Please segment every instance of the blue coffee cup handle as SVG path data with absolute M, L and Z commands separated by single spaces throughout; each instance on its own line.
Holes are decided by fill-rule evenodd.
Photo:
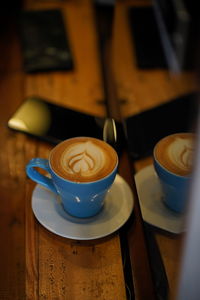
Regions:
M 35 168 L 37 167 L 42 169 L 48 172 L 48 173 L 52 173 L 50 171 L 49 163 L 47 159 L 35 158 L 34 158 L 30 160 L 26 167 L 26 172 L 29 178 L 45 187 L 46 188 L 55 193 L 58 194 L 58 193 L 54 184 L 51 178 L 46 177 L 48 176 L 43 175 L 36 170 Z

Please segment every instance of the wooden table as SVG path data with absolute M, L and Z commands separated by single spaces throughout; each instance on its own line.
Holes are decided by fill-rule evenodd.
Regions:
M 90 0 L 48 1 L 42 1 L 27 0 L 23 6 L 28 9 L 61 7 L 65 19 L 76 68 L 69 72 L 57 72 L 29 75 L 25 74 L 22 67 L 22 60 L 18 36 L 12 21 L 13 17 L 6 17 L 3 29 L 0 33 L 0 101 L 1 105 L 0 116 L 1 139 L 0 144 L 0 195 L 1 201 L 0 218 L 1 246 L 0 299 L 31 299 L 52 299 L 87 300 L 92 299 L 121 300 L 126 299 L 126 292 L 120 239 L 118 231 L 107 237 L 92 241 L 77 241 L 60 237 L 48 231 L 37 222 L 32 212 L 31 205 L 31 197 L 35 184 L 25 177 L 25 164 L 34 156 L 47 158 L 52 146 L 20 133 L 10 131 L 7 127 L 7 122 L 9 118 L 26 96 L 35 95 L 46 98 L 56 103 L 99 116 L 105 116 L 104 98 L 97 45 L 97 39 L 93 8 Z M 134 48 L 132 44 L 126 16 L 126 8 L 130 3 L 138 5 L 138 1 L 118 1 L 116 8 L 116 14 L 113 38 L 113 68 L 119 97 L 126 100 L 122 106 L 123 116 L 129 116 L 166 101 L 174 97 L 197 89 L 193 73 L 183 73 L 174 77 L 164 70 L 137 70 L 134 54 Z M 170 299 L 174 298 L 178 275 L 182 240 L 182 236 L 173 236 L 156 232 L 156 237 L 167 272 L 170 288 Z M 145 288 L 146 282 L 139 282 L 135 279 L 136 284 L 135 289 L 136 299 L 141 299 L 141 287 Z M 136 162 L 135 166 L 138 171 L 146 165 L 151 164 L 151 157 L 149 159 Z M 143 2 L 148 5 L 148 0 Z

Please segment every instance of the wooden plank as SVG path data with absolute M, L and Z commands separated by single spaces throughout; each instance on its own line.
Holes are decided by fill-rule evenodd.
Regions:
M 26 96 L 36 94 L 49 100 L 82 111 L 96 115 L 101 116 L 105 115 L 105 109 L 102 104 L 103 96 L 100 70 L 97 47 L 97 40 L 94 22 L 94 13 L 92 8 L 91 1 L 87 0 L 83 1 L 67 1 L 62 3 L 60 2 L 49 6 L 48 1 L 39 2 L 29 1 L 26 6 L 29 9 L 35 9 L 36 7 L 41 9 L 57 7 L 61 9 L 66 25 L 66 27 L 73 55 L 75 67 L 74 71 L 64 72 L 50 72 L 41 74 L 28 75 L 26 78 Z
M 126 299 L 126 293 L 125 288 L 119 236 L 115 234 L 102 239 L 89 242 L 85 241 L 74 241 L 69 239 L 65 239 L 51 233 L 39 225 L 38 240 L 36 243 L 37 232 L 33 232 L 33 225 L 29 219 L 29 225 L 27 228 L 28 243 L 33 242 L 31 247 L 35 248 L 37 244 L 39 256 L 35 254 L 31 254 L 27 256 L 28 270 L 30 277 L 27 284 L 28 293 L 39 299 L 75 299 L 79 300 L 88 299 L 103 299 L 118 300 Z M 67 16 L 68 28 L 70 36 L 73 41 L 73 49 L 75 56 L 76 64 L 76 68 L 74 72 L 67 72 L 63 73 L 55 72 L 44 74 L 27 75 L 25 79 L 25 92 L 27 96 L 33 94 L 48 98 L 54 102 L 71 107 L 96 114 L 105 115 L 105 108 L 99 105 L 97 100 L 102 99 L 102 93 L 97 53 L 95 32 L 92 7 L 90 1 L 83 1 L 73 2 L 69 1 L 62 5 L 62 10 Z M 37 156 L 47 158 L 50 150 L 46 144 L 40 143 L 38 149 Z M 38 278 L 38 297 L 37 294 L 37 287 L 31 286 L 31 277 L 33 286 L 33 280 Z M 30 218 L 30 207 L 27 207 L 28 218 Z M 29 8 L 34 8 L 30 4 Z
M 118 170 L 120 175 L 128 182 L 132 190 L 134 199 L 134 211 L 128 222 L 129 226 L 125 226 L 126 230 L 121 233 L 126 236 L 127 244 L 129 252 L 131 267 L 131 272 L 130 270 L 134 288 L 134 292 L 136 299 L 157 299 L 155 285 L 153 281 L 152 273 L 150 265 L 147 244 L 143 224 L 138 197 L 135 184 L 134 175 L 134 169 L 131 161 L 129 158 L 127 145 L 124 145 L 124 150 L 119 157 L 119 166 Z M 116 87 L 114 74 L 111 61 L 112 55 L 112 50 L 111 37 L 107 35 L 102 46 L 102 54 L 103 74 L 106 82 L 104 82 L 106 94 L 108 117 L 116 119 L 123 122 L 123 118 L 121 110 L 119 98 Z M 125 132 L 124 133 L 124 140 L 126 139 Z M 143 282 L 145 282 L 145 287 L 144 289 Z M 105 24 L 108 22 L 105 19 Z
M 115 79 L 117 87 L 117 92 L 120 99 L 126 100 L 122 106 L 122 113 L 124 117 L 133 115 L 162 103 L 169 101 L 174 98 L 181 95 L 193 92 L 198 90 L 198 86 L 196 81 L 194 72 L 183 72 L 179 74 L 172 74 L 167 70 L 159 69 L 151 70 L 143 70 L 137 68 L 134 46 L 134 41 L 131 35 L 128 19 L 128 4 L 126 7 L 121 0 L 117 4 L 115 12 L 115 20 L 113 38 L 113 67 Z
M 23 151 L 21 151 L 21 136 L 16 137 L 7 135 L 6 138 L 4 134 L 4 145 L 1 144 L 1 149 L 0 160 L 1 166 L 0 175 L 1 179 L 0 184 L 0 196 L 1 200 L 0 219 L 0 224 L 1 248 L 0 252 L 1 262 L 0 289 L 0 299 L 24 299 L 25 281 L 24 268 L 25 270 L 24 247 L 24 179 L 22 175 L 24 162 L 24 158 Z
M 24 181 L 25 177 L 24 172 L 24 156 L 23 147 L 24 139 L 23 135 L 16 135 L 7 129 L 7 121 L 13 110 L 23 98 L 23 92 L 22 88 L 23 75 L 20 69 L 20 54 L 13 24 L 14 18 L 11 23 L 8 15 L 2 28 L 0 35 L 0 54 L 1 58 L 0 65 L 0 129 L 1 133 L 0 146 L 1 150 L 0 155 L 0 197 L 1 201 L 0 212 L 0 236 L 1 240 L 0 255 L 0 264 L 1 268 L 0 277 L 0 298 L 5 300 L 14 299 L 18 300 L 25 299 L 24 295 L 25 287 L 25 254 L 24 245 L 25 241 L 24 236 Z
M 40 227 L 40 244 L 39 248 L 40 258 L 39 264 L 40 272 L 40 276 L 39 287 L 40 285 L 39 295 L 41 299 L 56 299 L 75 299 L 79 300 L 88 299 L 115 299 L 117 300 L 126 299 L 124 285 L 119 270 L 121 267 L 120 254 L 119 250 L 120 248 L 118 236 L 114 235 L 108 238 L 104 238 L 96 241 L 74 241 L 69 239 L 65 239 L 49 233 L 44 228 Z
M 135 299 L 157 299 L 155 283 L 153 281 L 152 275 L 152 271 L 150 265 L 147 244 L 144 231 L 142 219 L 139 202 L 137 195 L 135 183 L 134 178 L 133 168 L 131 168 L 131 162 L 126 152 L 124 152 L 121 157 L 121 162 L 119 172 L 124 179 L 128 182 L 132 189 L 134 197 L 134 213 L 128 223 L 126 230 L 126 234 L 128 242 L 132 272 L 135 295 Z
M 38 224 L 35 220 L 32 210 L 31 205 L 31 198 L 33 190 L 34 185 L 35 186 L 34 182 L 28 181 L 26 186 L 25 205 L 25 213 L 26 211 L 25 218 L 25 257 L 26 261 L 25 284 L 25 291 L 26 299 L 29 300 L 38 300 L 39 281 L 39 277 L 38 262 L 39 258 L 38 243 Z

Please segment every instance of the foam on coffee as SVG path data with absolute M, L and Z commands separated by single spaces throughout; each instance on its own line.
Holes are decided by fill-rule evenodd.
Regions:
M 159 141 L 155 148 L 154 154 L 159 163 L 163 166 L 168 170 L 178 175 L 183 176 L 191 174 L 192 167 L 194 147 L 194 134 L 190 133 L 177 133 L 179 134 L 174 134 L 166 137 Z
M 66 179 L 77 182 L 84 182 L 95 181 L 107 176 L 115 168 L 117 161 L 117 155 L 114 149 L 106 143 L 100 140 L 94 138 L 84 137 L 80 137 L 67 140 L 61 143 L 54 148 L 51 153 L 50 158 L 50 163 L 53 170 L 60 176 Z

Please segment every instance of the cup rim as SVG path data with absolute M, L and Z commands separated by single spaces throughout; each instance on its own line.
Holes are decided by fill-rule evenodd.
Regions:
M 111 176 L 115 172 L 118 167 L 119 161 L 118 155 L 116 151 L 111 145 L 104 141 L 100 139 L 92 137 L 84 136 L 80 136 L 78 137 L 74 137 L 67 139 L 64 140 L 55 146 L 50 152 L 48 162 L 49 162 L 49 166 L 52 172 L 61 179 L 67 182 L 69 182 L 75 184 L 81 184 L 88 185 L 93 183 L 97 183 L 106 179 Z M 60 175 L 56 172 L 54 170 L 52 167 L 50 158 L 51 156 L 52 151 L 59 145 L 63 143 L 68 140 L 76 139 L 80 139 L 78 138 L 86 138 L 98 140 L 102 142 L 107 144 L 108 148 L 109 147 L 115 152 L 116 156 L 116 163 L 114 167 L 110 173 L 103 177 L 97 180 L 85 181 L 75 181 L 68 179 L 65 178 Z
M 191 173 L 187 175 L 183 175 L 177 174 L 169 170 L 158 161 L 155 157 L 154 155 L 154 158 L 153 158 L 156 163 L 167 173 L 168 173 L 173 176 L 179 178 L 183 179 L 187 179 L 191 177 L 191 175 L 192 171 Z

